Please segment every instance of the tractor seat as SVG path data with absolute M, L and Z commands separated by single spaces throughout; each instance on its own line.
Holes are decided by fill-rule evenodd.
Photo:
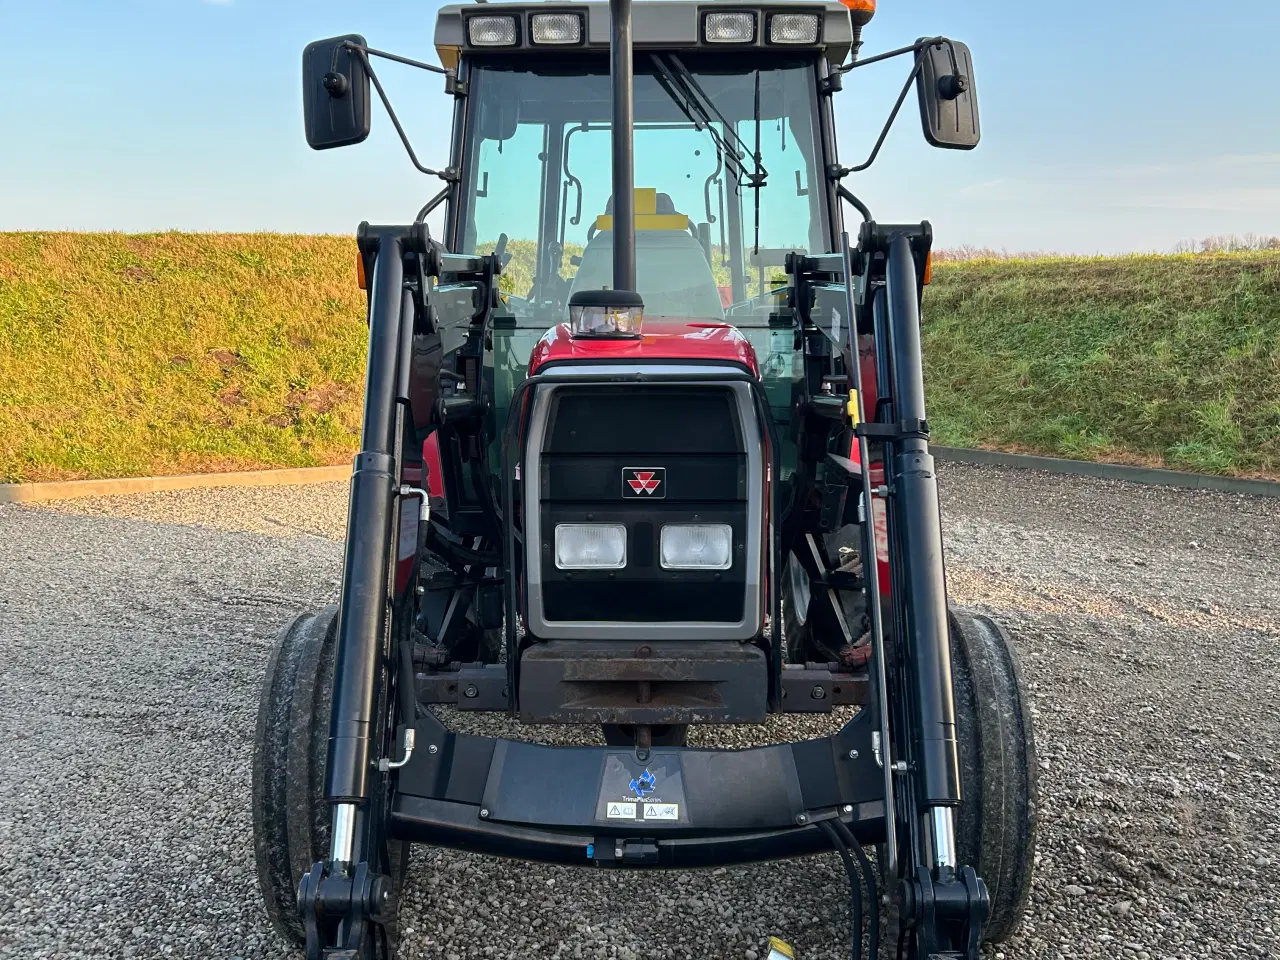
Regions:
M 655 217 L 674 218 L 680 216 L 671 197 L 667 194 L 651 190 L 636 189 L 635 211 L 637 218 L 637 230 L 645 229 L 645 217 Z M 609 226 L 602 225 L 604 218 L 611 218 L 614 211 L 614 197 L 611 193 L 606 203 L 604 215 L 589 227 L 587 237 L 589 243 L 599 231 L 609 229 Z M 692 235 L 696 237 L 696 227 L 692 219 L 684 216 L 685 225 L 676 229 L 688 229 Z
M 705 251 L 694 233 L 690 219 L 677 211 L 671 197 L 651 189 L 636 189 L 635 243 L 637 288 L 645 303 L 645 316 L 683 318 L 724 322 L 724 311 L 717 284 Z M 612 196 L 606 206 L 606 213 L 592 226 L 571 291 L 612 288 L 613 279 L 613 242 L 612 217 L 613 203 Z
M 678 212 L 671 197 L 667 194 L 654 191 L 654 214 L 665 216 L 676 216 Z M 609 216 L 613 215 L 614 199 L 612 193 L 606 202 L 605 214 Z M 690 229 L 695 229 L 691 218 L 687 218 Z M 641 208 L 642 204 L 636 203 L 637 211 Z

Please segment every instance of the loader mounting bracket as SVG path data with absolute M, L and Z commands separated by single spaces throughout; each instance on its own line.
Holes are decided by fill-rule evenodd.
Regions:
M 930 439 L 930 428 L 927 420 L 911 419 L 889 424 L 873 422 L 864 422 L 857 425 L 854 432 L 857 436 L 879 441 L 897 441 L 905 439 L 918 439 L 926 441 Z
M 336 867 L 329 861 L 316 862 L 299 883 L 298 906 L 304 922 L 307 960 L 357 960 L 361 955 L 369 923 L 381 924 L 386 916 L 394 916 L 393 888 L 389 878 L 371 871 L 366 863 L 358 863 L 350 873 L 341 864 Z M 324 947 L 323 943 L 336 941 L 343 945 L 336 947 Z M 332 936 L 332 928 L 338 928 L 336 938 Z M 331 934 L 326 938 L 321 930 Z
M 980 935 L 990 911 L 990 897 L 986 886 L 972 866 L 963 866 L 958 874 L 948 871 L 946 876 L 934 877 L 925 867 L 918 867 L 914 877 L 902 879 L 900 886 L 902 920 L 917 937 L 917 956 L 933 958 L 963 958 L 967 960 L 980 960 Z M 948 950 L 938 943 L 939 926 L 959 932 L 964 945 L 961 951 Z

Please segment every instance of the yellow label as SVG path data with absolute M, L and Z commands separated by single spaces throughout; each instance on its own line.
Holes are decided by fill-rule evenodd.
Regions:
M 634 219 L 636 230 L 678 230 L 683 231 L 688 229 L 688 216 L 681 214 L 645 214 L 637 213 Z M 599 215 L 596 221 L 597 231 L 613 230 L 613 215 Z
M 847 406 L 848 415 L 855 426 L 860 422 L 859 418 L 858 403 L 858 394 L 856 390 L 850 390 Z
M 634 188 L 634 201 L 635 213 L 653 215 L 657 213 L 657 188 Z
M 769 937 L 769 944 L 770 952 L 769 956 L 770 960 L 780 960 L 780 958 L 785 958 L 785 960 L 795 960 L 795 951 L 787 942 L 775 937 Z

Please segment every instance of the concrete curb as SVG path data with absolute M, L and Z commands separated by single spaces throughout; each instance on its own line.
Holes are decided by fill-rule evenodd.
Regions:
M 212 487 L 282 486 L 344 481 L 350 478 L 351 466 L 339 466 L 267 470 L 242 472 L 19 484 L 0 484 L 0 503 L 17 503 L 111 496 Z M 1006 453 L 977 449 L 931 446 L 930 450 L 937 460 L 1008 467 L 1145 484 L 1260 496 L 1280 497 L 1280 482 L 1199 474 L 1152 468 Z
M 1280 497 L 1280 482 L 1209 475 L 1153 468 L 1007 453 L 977 449 L 931 446 L 930 451 L 937 460 L 1038 470 L 1060 474 L 1077 475 L 1151 485 L 1213 490 L 1221 492 L 1259 496 Z
M 297 485 L 349 480 L 352 468 L 348 465 L 337 466 L 253 471 L 242 472 L 36 483 L 0 484 L 0 503 L 16 503 L 113 496 L 208 487 L 241 487 Z

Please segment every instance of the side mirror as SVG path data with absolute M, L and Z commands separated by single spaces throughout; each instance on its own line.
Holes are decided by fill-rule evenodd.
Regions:
M 946 40 L 929 46 L 922 51 L 922 64 L 917 83 L 924 137 L 934 147 L 969 150 L 977 146 L 980 140 L 980 126 L 972 59 L 969 48 L 963 43 Z
M 303 54 L 303 90 L 305 131 L 308 144 L 314 149 L 321 150 L 362 142 L 370 132 L 371 108 L 369 75 L 359 54 L 346 46 L 348 42 L 365 46 L 365 39 L 358 35 L 349 35 L 314 42 L 306 47 Z

